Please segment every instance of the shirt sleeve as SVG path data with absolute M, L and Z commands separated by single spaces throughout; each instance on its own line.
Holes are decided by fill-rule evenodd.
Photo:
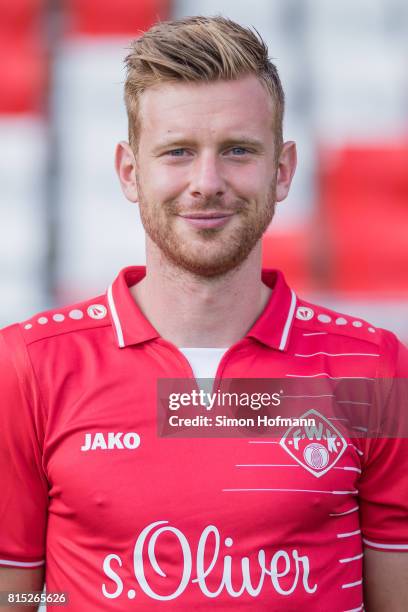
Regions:
M 365 546 L 379 550 L 394 552 L 408 552 L 408 349 L 395 339 L 395 374 L 392 380 L 386 379 L 380 380 L 384 388 L 390 388 L 384 405 L 383 436 L 367 441 L 366 450 L 367 454 L 360 481 L 359 490 L 361 529 Z
M 42 468 L 42 454 L 41 450 L 44 426 L 43 411 L 27 350 L 18 324 L 0 331 L 0 513 L 0 566 L 23 567 L 31 568 L 43 565 L 45 556 L 45 542 L 48 496 L 48 483 Z

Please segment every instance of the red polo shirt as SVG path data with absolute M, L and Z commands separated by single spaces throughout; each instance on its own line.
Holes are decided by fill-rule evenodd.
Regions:
M 1 497 L 0 564 L 15 567 L 36 567 L 46 562 L 46 590 L 68 592 L 68 610 L 94 612 L 102 610 L 273 610 L 348 611 L 362 609 L 362 568 L 363 544 L 381 550 L 408 551 L 408 456 L 406 439 L 359 440 L 339 436 L 338 448 L 329 449 L 337 456 L 329 461 L 327 448 L 312 439 L 302 455 L 295 452 L 296 440 L 289 434 L 284 438 L 175 438 L 157 436 L 157 379 L 194 377 L 190 365 L 179 349 L 161 337 L 139 310 L 128 288 L 144 276 L 144 268 L 127 268 L 120 273 L 106 294 L 73 306 L 39 314 L 24 323 L 10 326 L 0 333 L 0 451 Z M 217 378 L 293 378 L 339 380 L 345 378 L 408 377 L 408 353 L 392 333 L 375 328 L 364 321 L 298 300 L 279 272 L 264 271 L 264 280 L 273 290 L 268 306 L 245 337 L 227 350 L 218 367 Z

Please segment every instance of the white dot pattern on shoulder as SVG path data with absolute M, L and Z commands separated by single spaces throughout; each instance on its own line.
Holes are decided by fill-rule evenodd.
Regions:
M 44 325 L 48 323 L 48 318 L 44 316 L 38 318 L 38 322 L 40 325 Z
M 347 320 L 346 319 L 342 317 L 338 317 L 335 322 L 337 326 L 338 325 L 345 325 L 347 324 Z
M 368 327 L 368 331 L 371 333 L 375 333 L 376 332 L 375 328 L 371 327 Z
M 63 314 L 57 313 L 58 314 L 54 314 L 53 317 L 52 317 L 55 322 L 61 322 L 65 320 L 65 316 Z
M 296 313 L 296 317 L 297 319 L 307 321 L 313 318 L 314 314 L 314 311 L 310 308 L 302 306 L 300 306 L 299 308 L 298 306 Z
M 352 322 L 352 325 L 357 328 L 363 327 L 361 326 L 363 325 L 361 321 L 358 321 L 356 320 Z
M 107 310 L 105 306 L 101 304 L 93 304 L 88 307 L 87 312 L 88 316 L 93 319 L 101 319 L 105 317 L 107 313 Z
M 78 320 L 82 319 L 84 315 L 82 311 L 78 309 L 74 309 L 69 312 L 69 316 L 71 319 Z
M 25 325 L 24 328 L 24 329 L 28 330 L 32 328 L 33 327 L 32 324 L 29 323 Z
M 329 323 L 333 320 L 332 319 L 329 315 L 325 314 L 319 314 L 318 317 L 317 317 L 320 322 L 325 323 Z

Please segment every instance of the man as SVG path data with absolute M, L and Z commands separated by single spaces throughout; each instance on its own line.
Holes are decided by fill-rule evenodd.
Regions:
M 116 150 L 116 167 L 125 197 L 139 205 L 146 236 L 146 267 L 122 270 L 105 295 L 56 311 L 42 313 L 25 322 L 3 330 L 1 337 L 1 445 L 2 479 L 0 555 L 4 569 L 0 573 L 1 591 L 41 590 L 45 576 L 48 593 L 67 592 L 69 610 L 291 610 L 330 611 L 361 610 L 394 612 L 408 609 L 408 547 L 407 448 L 404 439 L 348 439 L 326 419 L 327 435 L 308 439 L 306 430 L 281 437 L 194 437 L 162 435 L 157 430 L 157 383 L 162 379 L 278 379 L 367 380 L 404 377 L 408 371 L 408 354 L 392 333 L 377 329 L 361 320 L 300 301 L 279 272 L 261 271 L 261 238 L 272 219 L 276 202 L 286 198 L 296 166 L 295 143 L 282 141 L 283 91 L 275 68 L 268 59 L 266 46 L 253 32 L 223 18 L 198 17 L 156 25 L 133 43 L 127 61 L 126 102 L 129 118 L 129 144 L 121 141 Z M 305 443 L 303 456 L 296 451 Z

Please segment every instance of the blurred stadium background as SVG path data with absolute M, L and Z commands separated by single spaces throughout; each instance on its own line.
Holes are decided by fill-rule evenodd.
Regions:
M 26 318 L 35 312 L 103 292 L 121 266 L 144 263 L 144 238 L 137 209 L 123 198 L 112 166 L 115 142 L 128 136 L 122 95 L 124 72 L 122 60 L 130 40 L 156 20 L 195 14 L 222 14 L 259 29 L 281 74 L 287 98 L 285 137 L 298 142 L 299 166 L 290 198 L 281 204 L 264 244 L 265 265 L 281 267 L 299 294 L 391 329 L 408 342 L 408 2 L 399 0 L 0 0 L 0 326 Z

